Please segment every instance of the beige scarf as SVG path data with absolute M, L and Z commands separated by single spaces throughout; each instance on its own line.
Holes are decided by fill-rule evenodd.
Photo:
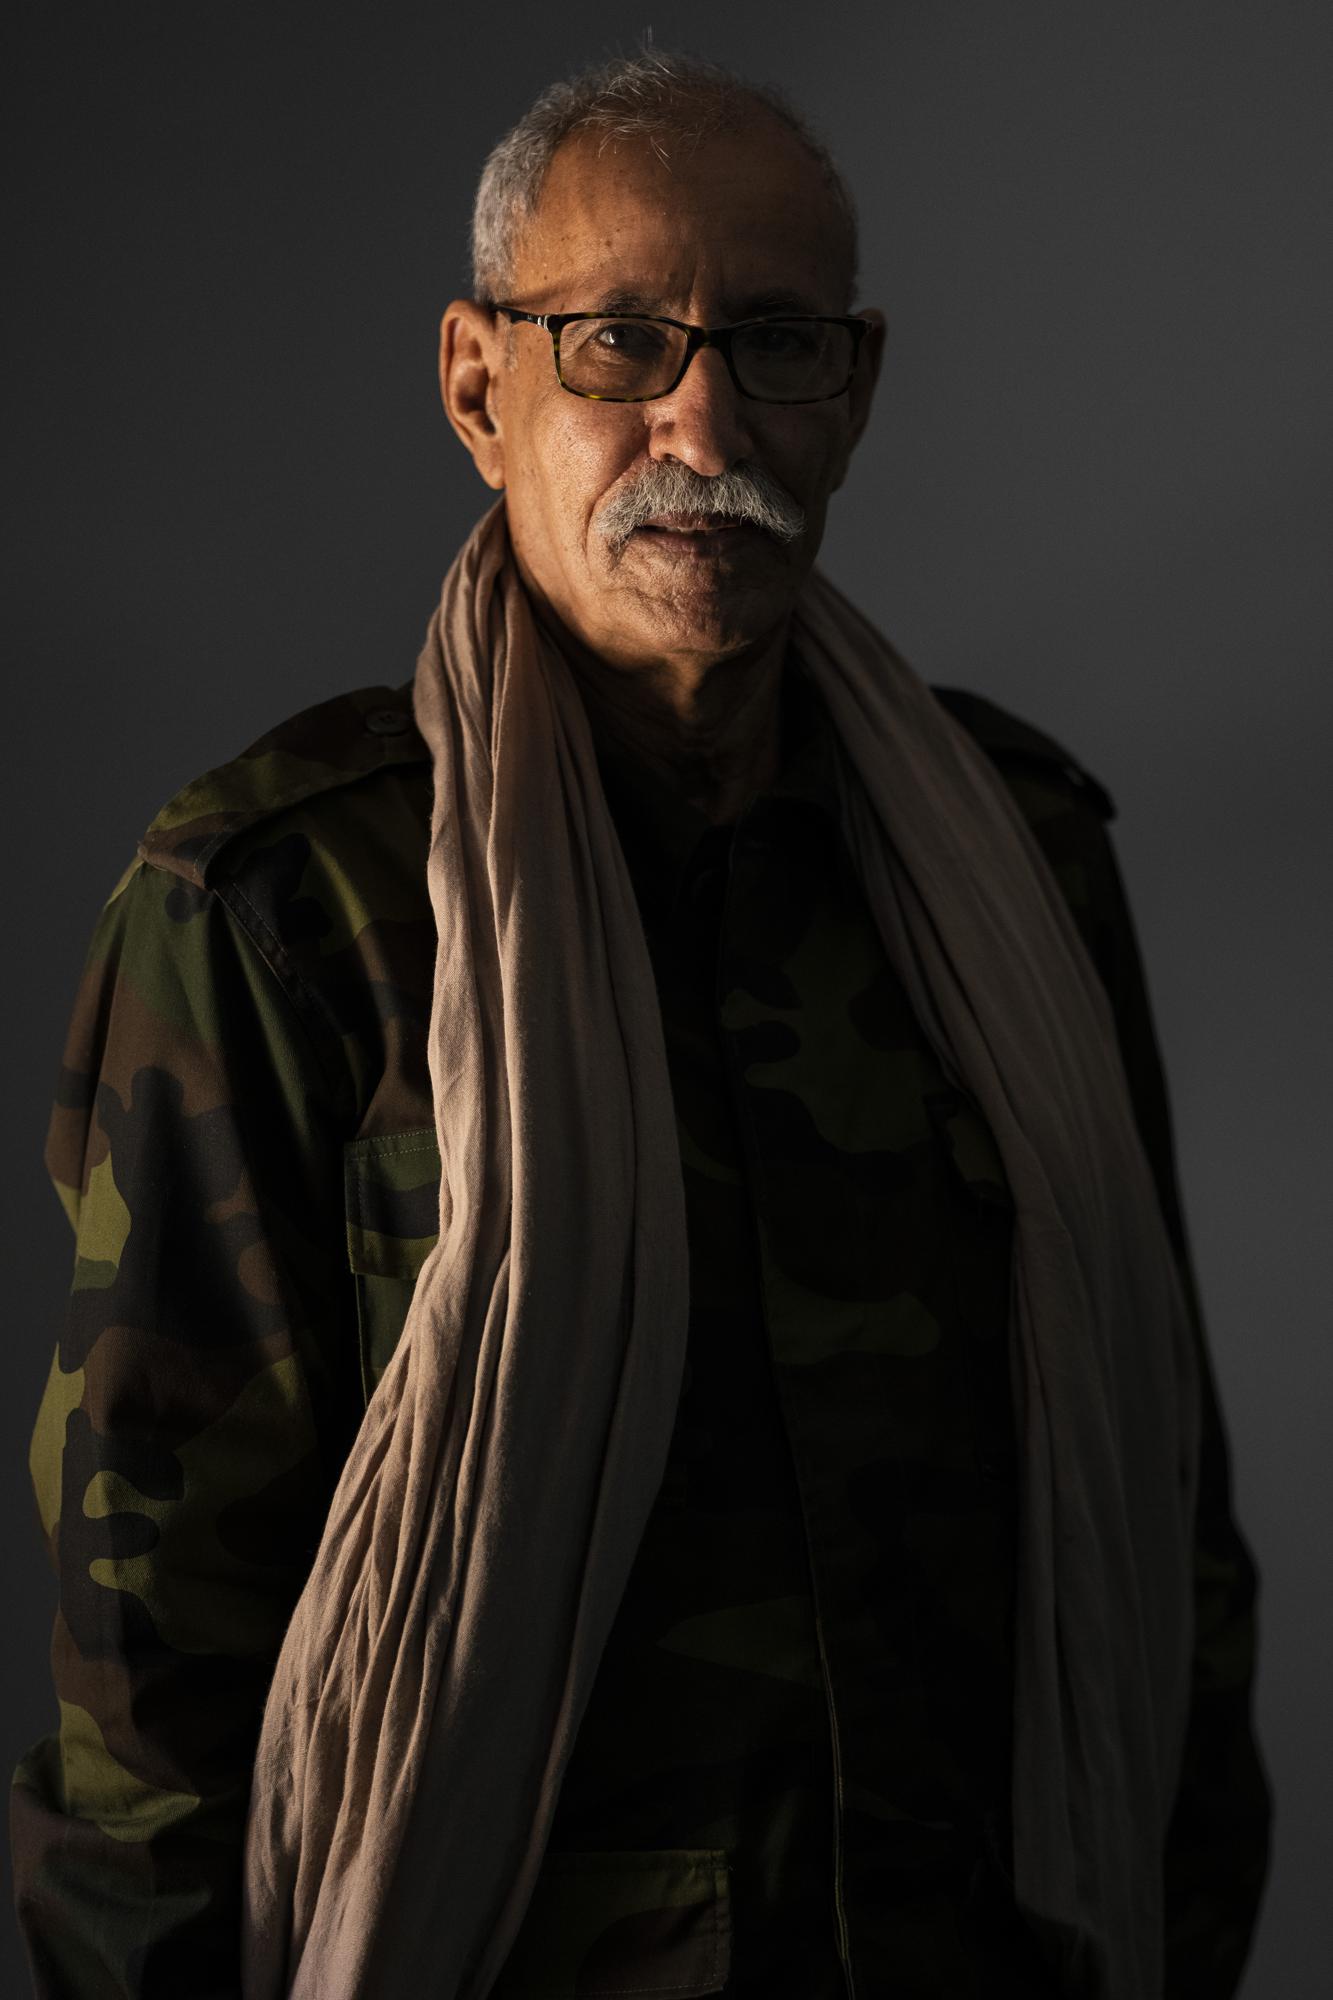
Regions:
M 535 1883 L 566 1763 L 666 1460 L 683 1372 L 689 1297 L 682 1177 L 659 1010 L 646 943 L 576 683 L 535 623 L 496 503 L 451 566 L 415 677 L 415 715 L 434 756 L 435 795 L 427 876 L 439 937 L 428 1052 L 442 1167 L 440 1238 L 421 1271 L 397 1352 L 369 1403 L 275 1670 L 256 1761 L 245 1861 L 245 2000 L 483 2000 L 509 1951 Z M 885 944 L 948 1071 L 974 1096 L 995 1134 L 1017 1209 L 1010 1341 L 1022 1479 L 1013 1801 L 1015 1877 L 1020 1904 L 1062 1928 L 1070 1992 L 1149 2000 L 1160 1994 L 1161 1851 L 1187 1717 L 1198 1400 L 1189 1322 L 1129 1103 L 1108 1004 L 1047 865 L 989 763 L 872 626 L 815 570 L 798 600 L 794 637 L 838 731 L 845 834 Z

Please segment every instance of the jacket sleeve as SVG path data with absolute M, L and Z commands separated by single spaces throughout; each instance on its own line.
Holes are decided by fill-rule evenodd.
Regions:
M 1134 924 L 1113 847 L 1100 813 L 1084 800 L 1075 812 L 1039 817 L 1033 828 L 1053 867 L 1111 999 L 1135 1112 L 1183 1280 L 1196 1334 L 1203 1394 L 1201 1467 L 1196 1522 L 1194 1573 L 1195 1634 L 1192 1699 L 1181 1781 L 1168 1832 L 1165 1857 L 1165 2000 L 1229 2000 L 1238 1990 L 1255 1928 L 1268 1867 L 1271 1795 L 1253 1728 L 1252 1707 L 1256 1662 L 1257 1571 L 1233 1514 L 1229 1450 L 1198 1297 L 1179 1188 L 1168 1096 Z
M 293 999 L 223 899 L 142 862 L 129 869 L 99 919 L 75 1005 L 47 1149 L 47 1167 L 74 1225 L 76 1255 L 68 1307 L 33 1435 L 30 1463 L 41 1523 L 60 1586 L 51 1654 L 59 1723 L 19 1764 L 10 1798 L 16 1904 L 41 2000 L 217 2000 L 237 1993 L 242 1841 L 255 1744 L 275 1654 L 318 1542 L 347 1438 L 337 1358 L 354 1350 L 340 1195 L 341 1152 L 324 1076 Z

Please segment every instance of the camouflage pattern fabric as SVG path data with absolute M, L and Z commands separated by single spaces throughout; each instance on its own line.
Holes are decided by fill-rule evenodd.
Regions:
M 538 1888 L 496 1996 L 799 1995 L 801 2000 L 1054 1993 L 1046 1947 L 1014 1910 L 1006 1845 L 1015 1476 L 1004 1330 L 1012 1210 L 989 1130 L 937 1066 L 877 942 L 836 826 L 832 737 L 800 671 L 790 674 L 783 779 L 731 829 L 716 829 L 642 772 L 602 759 L 658 973 L 685 1175 L 693 1288 L 687 1364 L 670 1459 L 569 1766 Z M 431 767 L 411 720 L 410 687 L 359 690 L 296 716 L 163 809 L 101 914 L 74 1010 L 46 1158 L 77 1235 L 71 1301 L 32 1441 L 33 1484 L 61 1591 L 51 1655 L 61 1718 L 15 1773 L 12 1817 L 18 1907 L 41 1996 L 206 2000 L 238 1992 L 240 1848 L 253 1750 L 271 1665 L 366 1398 L 391 1354 L 437 1221 L 438 1172 L 425 1048 L 435 937 L 425 886 Z M 1256 1575 L 1231 1513 L 1225 1435 L 1210 1388 L 1198 1530 L 1195 1696 L 1185 1773 L 1166 1856 L 1170 2000 L 1218 2000 L 1235 1992 L 1265 1877 L 1269 1798 L 1250 1725 Z M 1131 923 L 1105 828 L 1111 801 L 1054 743 L 976 696 L 937 691 L 998 765 L 1054 869 L 1109 991 L 1164 1212 L 1188 1278 L 1163 1082 Z

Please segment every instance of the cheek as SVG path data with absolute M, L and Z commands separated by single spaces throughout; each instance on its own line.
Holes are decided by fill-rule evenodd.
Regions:
M 810 504 L 830 491 L 844 445 L 846 422 L 840 415 L 827 415 L 815 409 L 794 408 L 788 412 L 776 412 L 762 439 L 757 440 L 768 468 L 802 504 Z
M 610 491 L 644 453 L 642 422 L 603 405 L 584 402 L 557 389 L 556 399 L 544 400 L 530 428 L 529 472 L 541 494 L 549 522 L 558 524 L 558 538 L 568 547 L 582 549 L 588 543 L 591 518 Z

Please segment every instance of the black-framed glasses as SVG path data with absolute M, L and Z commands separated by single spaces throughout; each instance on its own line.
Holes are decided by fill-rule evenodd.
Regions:
M 595 401 L 640 402 L 667 395 L 679 384 L 696 352 L 710 346 L 720 351 L 739 394 L 769 403 L 798 404 L 827 400 L 845 393 L 853 380 L 858 350 L 870 323 L 863 318 L 802 315 L 758 318 L 711 329 L 656 315 L 608 313 L 535 314 L 498 302 L 493 308 L 513 321 L 532 323 L 550 333 L 558 381 L 566 391 Z

